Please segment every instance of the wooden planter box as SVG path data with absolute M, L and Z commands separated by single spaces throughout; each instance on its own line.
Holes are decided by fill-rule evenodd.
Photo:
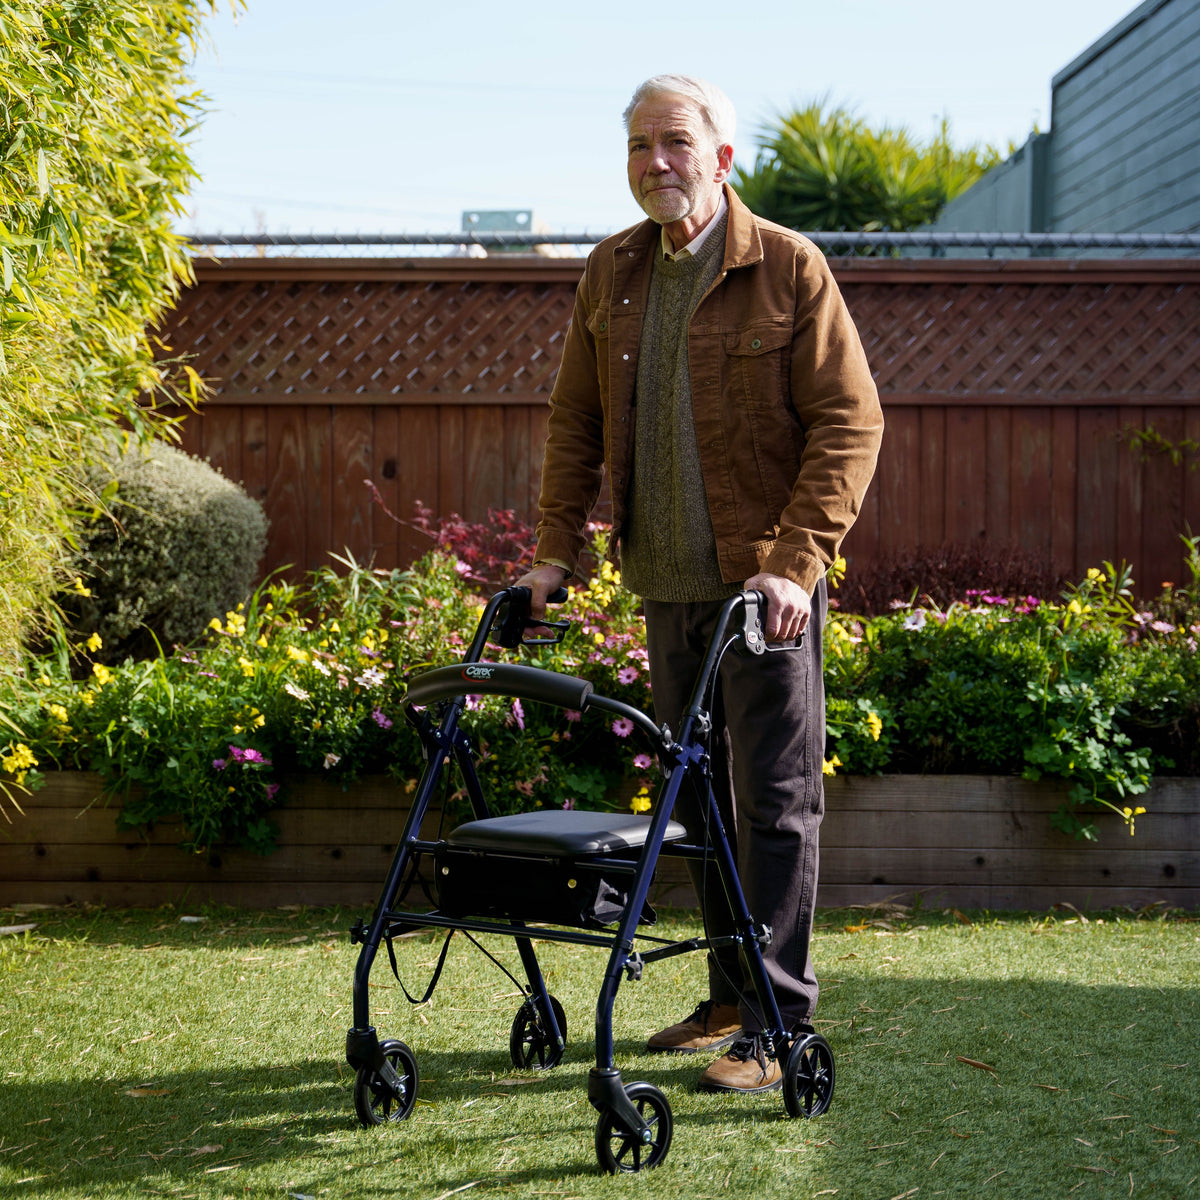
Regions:
M 1057 785 L 986 776 L 838 776 L 826 781 L 827 814 L 821 832 L 820 905 L 866 904 L 888 898 L 938 907 L 1044 910 L 1062 901 L 1083 909 L 1163 903 L 1173 907 L 1200 908 L 1200 779 L 1161 780 L 1142 801 L 1149 811 L 1138 819 L 1135 838 L 1115 816 L 1099 815 L 1099 843 L 1079 843 L 1053 830 L 1049 821 L 1064 792 Z M 179 827 L 162 823 L 150 836 L 116 831 L 113 810 L 96 801 L 101 785 L 94 774 L 50 773 L 47 787 L 22 801 L 23 815 L 5 806 L 12 823 L 0 817 L 0 905 L 86 903 L 113 906 L 224 903 L 264 908 L 291 904 L 373 906 L 406 816 L 407 796 L 391 780 L 377 776 L 360 781 L 345 792 L 327 780 L 308 776 L 291 782 L 287 805 L 274 814 L 280 829 L 280 849 L 266 858 L 226 847 L 200 856 L 178 850 Z M 695 899 L 680 862 L 663 861 L 653 895 L 657 903 L 691 905 Z M 436 832 L 436 814 L 431 814 L 426 836 Z

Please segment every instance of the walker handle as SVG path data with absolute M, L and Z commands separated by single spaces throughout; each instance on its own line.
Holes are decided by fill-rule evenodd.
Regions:
M 503 648 L 514 649 L 524 646 L 558 645 L 571 625 L 570 620 L 558 621 L 532 618 L 528 613 L 533 591 L 526 586 L 515 586 L 508 589 L 508 603 L 502 608 L 493 628 L 498 628 L 497 644 Z M 547 604 L 560 604 L 568 600 L 569 592 L 565 586 L 560 586 L 547 597 Z M 549 628 L 558 632 L 548 637 L 523 638 L 524 631 L 530 628 Z

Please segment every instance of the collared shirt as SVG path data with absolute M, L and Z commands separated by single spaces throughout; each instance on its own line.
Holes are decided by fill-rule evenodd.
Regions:
M 670 262 L 698 252 L 729 207 L 728 202 L 722 189 L 718 207 L 714 215 L 699 233 L 685 246 L 678 251 L 674 251 L 664 228 L 661 234 L 661 241 L 664 258 Z

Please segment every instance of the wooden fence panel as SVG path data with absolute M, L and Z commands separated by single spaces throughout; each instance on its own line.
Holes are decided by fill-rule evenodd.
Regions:
M 1182 575 L 1180 532 L 1200 526 L 1200 474 L 1195 469 L 1200 430 L 1200 265 L 1193 260 L 1064 261 L 836 260 L 833 267 L 859 328 L 884 402 L 887 428 L 876 480 L 843 550 L 854 569 L 888 553 L 974 540 L 1047 552 L 1059 570 L 1076 575 L 1106 559 L 1128 559 L 1145 589 Z M 183 446 L 206 457 L 265 503 L 272 524 L 266 565 L 312 569 L 345 547 L 384 566 L 406 563 L 426 548 L 427 539 L 382 512 L 366 480 L 394 515 L 407 521 L 416 501 L 482 521 L 492 506 L 534 516 L 547 408 L 581 267 L 579 261 L 497 256 L 487 260 L 242 260 L 197 264 L 197 280 L 164 323 L 163 340 L 212 382 L 213 397 L 183 424 Z M 1133 448 L 1130 431 L 1148 431 L 1185 451 L 1177 463 L 1161 447 Z

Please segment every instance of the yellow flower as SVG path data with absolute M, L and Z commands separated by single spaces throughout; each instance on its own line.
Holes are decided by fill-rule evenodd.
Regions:
M 1106 577 L 1103 572 L 1093 567 L 1088 569 L 1087 574 L 1087 580 L 1098 583 L 1102 583 L 1106 582 Z
M 76 576 L 73 585 L 73 589 L 75 593 L 83 597 L 91 597 L 92 593 L 90 589 L 84 585 L 80 576 Z
M 288 645 L 286 649 L 287 657 L 292 660 L 303 664 L 309 662 L 309 656 L 308 652 L 293 645 Z
M 1122 814 L 1129 826 L 1130 835 L 1134 836 L 1135 831 L 1134 818 L 1138 815 L 1144 814 L 1147 810 L 1141 806 L 1134 808 L 1127 806 L 1123 808 Z
M 207 627 L 218 633 L 223 633 L 223 627 L 219 618 L 215 617 L 210 620 Z
M 34 766 L 38 765 L 38 761 L 28 746 L 23 743 L 18 743 L 14 746 L 10 743 L 11 751 L 8 755 L 0 758 L 0 764 L 9 773 L 18 776 L 18 782 L 22 782 L 26 771 Z
M 86 707 L 91 707 L 94 703 L 94 695 L 90 692 L 82 692 L 79 697 L 82 704 Z
M 648 788 L 642 787 L 631 799 L 630 804 L 630 808 L 633 813 L 638 814 L 650 810 L 652 806 L 652 802 Z
M 101 663 L 93 663 L 93 674 L 102 688 L 111 681 L 113 676 L 111 671 Z
M 597 631 L 593 636 L 593 640 L 596 645 L 604 645 L 605 641 L 605 635 L 601 632 Z
M 1068 613 L 1069 612 L 1076 615 L 1082 614 L 1082 608 L 1078 600 L 1079 599 L 1072 599 L 1067 606 Z
M 822 768 L 822 774 L 832 776 L 836 774 L 836 768 L 843 765 L 839 757 L 835 755 L 830 759 L 823 759 Z
M 63 724 L 69 723 L 69 714 L 66 708 L 58 704 L 46 704 L 46 710 L 50 715 Z
M 256 644 L 261 648 L 266 648 L 269 643 L 265 634 L 259 637 Z
M 237 612 L 226 612 L 226 631 L 230 636 L 239 637 L 245 634 L 245 619 Z
M 883 725 L 881 720 L 877 714 L 873 711 L 868 713 L 866 720 L 867 725 L 873 740 L 878 741 L 882 731 Z
M 256 669 L 255 664 L 247 659 L 243 656 L 239 656 L 238 663 L 246 677 L 252 677 Z
M 103 643 L 99 634 L 94 632 L 87 640 L 85 644 L 89 652 L 94 652 L 102 648 Z

